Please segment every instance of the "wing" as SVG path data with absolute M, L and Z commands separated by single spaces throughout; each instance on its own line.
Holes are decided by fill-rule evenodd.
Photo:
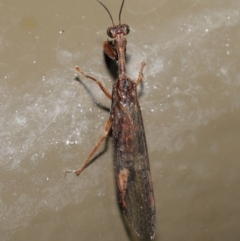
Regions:
M 146 141 L 140 107 L 136 95 L 136 89 L 134 89 L 128 104 L 123 104 L 118 98 L 113 89 L 113 95 L 114 103 L 111 111 L 113 119 L 112 129 L 114 146 L 114 160 L 115 172 L 118 188 L 118 194 L 120 203 L 124 213 L 126 216 L 130 224 L 140 237 L 153 239 L 155 232 L 155 205 L 153 189 L 150 170 Z

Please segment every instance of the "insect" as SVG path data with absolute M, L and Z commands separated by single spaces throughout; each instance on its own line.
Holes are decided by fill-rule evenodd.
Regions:
M 146 63 L 141 63 L 141 68 L 136 82 L 132 81 L 126 74 L 126 49 L 127 41 L 124 36 L 130 32 L 130 27 L 126 24 L 121 24 L 121 14 L 124 3 L 124 0 L 122 2 L 119 14 L 119 24 L 115 25 L 112 17 L 109 11 L 101 1 L 97 0 L 107 11 L 112 21 L 112 27 L 107 28 L 107 34 L 112 40 L 105 41 L 103 45 L 104 51 L 109 57 L 118 62 L 118 80 L 113 84 L 112 95 L 108 92 L 100 81 L 86 74 L 77 65 L 76 69 L 80 74 L 97 83 L 108 98 L 112 100 L 110 116 L 105 126 L 104 134 L 100 140 L 94 148 L 81 168 L 77 170 L 66 172 L 72 172 L 79 176 L 83 170 L 87 167 L 98 148 L 107 137 L 112 128 L 114 152 L 114 168 L 118 191 L 118 196 L 121 208 L 130 225 L 139 236 L 146 239 L 154 239 L 155 233 L 155 218 L 156 214 L 155 207 L 155 203 L 146 141 L 141 111 L 137 96 L 137 87 L 143 78 L 143 70 Z

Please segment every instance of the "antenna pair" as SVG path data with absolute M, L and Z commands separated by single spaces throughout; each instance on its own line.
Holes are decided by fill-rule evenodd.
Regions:
M 113 21 L 113 20 L 112 16 L 110 12 L 107 8 L 101 1 L 97 0 L 106 10 L 108 13 L 111 19 L 113 26 L 114 28 L 115 25 Z M 121 6 L 119 14 L 119 25 L 121 25 L 121 14 L 122 10 L 125 0 L 123 0 Z

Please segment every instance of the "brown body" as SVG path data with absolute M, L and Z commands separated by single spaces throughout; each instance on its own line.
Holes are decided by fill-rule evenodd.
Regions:
M 143 70 L 145 63 L 142 64 L 138 79 L 134 82 L 126 75 L 126 49 L 127 41 L 124 36 L 128 34 L 130 30 L 129 26 L 125 24 L 121 24 L 120 18 L 124 0 L 123 0 L 119 16 L 119 25 L 114 24 L 110 13 L 106 7 L 99 1 L 99 2 L 107 11 L 111 18 L 113 26 L 107 29 L 107 35 L 114 40 L 104 42 L 104 51 L 107 55 L 118 63 L 118 80 L 113 84 L 112 95 L 105 89 L 101 82 L 94 78 L 83 73 L 79 67 L 75 67 L 78 72 L 97 83 L 102 90 L 112 101 L 110 116 L 106 124 L 104 135 L 94 148 L 81 168 L 75 171 L 66 171 L 75 173 L 78 175 L 88 166 L 93 156 L 98 148 L 107 137 L 110 130 L 112 128 L 114 152 L 114 163 L 115 173 L 118 190 L 118 196 L 123 212 L 129 223 L 140 237 L 147 239 L 153 239 L 155 235 L 155 216 L 156 216 L 154 195 L 149 162 L 147 147 L 142 117 L 137 95 L 137 86 L 141 81 L 143 77 Z

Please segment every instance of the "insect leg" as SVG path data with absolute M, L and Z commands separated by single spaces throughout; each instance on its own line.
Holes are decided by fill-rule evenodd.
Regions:
M 67 170 L 66 173 L 74 173 L 78 176 L 80 175 L 83 170 L 87 167 L 91 160 L 94 154 L 100 146 L 105 139 L 106 139 L 111 128 L 112 123 L 112 119 L 110 116 L 105 126 L 105 129 L 104 134 L 100 140 L 97 144 L 93 149 L 92 151 L 85 162 L 82 167 L 77 170 Z
M 135 83 L 136 85 L 136 86 L 140 83 L 143 78 L 143 70 L 146 64 L 143 62 L 141 64 L 141 68 L 139 74 L 139 76 Z
M 81 74 L 87 78 L 92 80 L 96 83 L 98 84 L 98 85 L 105 94 L 109 99 L 112 99 L 112 96 L 108 91 L 103 85 L 100 81 L 86 74 L 81 70 L 79 66 L 77 66 L 75 67 L 76 71 L 77 71 Z

